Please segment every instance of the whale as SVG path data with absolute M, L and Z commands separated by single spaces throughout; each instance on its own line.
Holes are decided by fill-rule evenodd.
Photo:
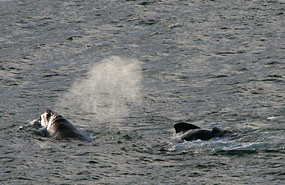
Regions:
M 40 115 L 40 117 L 30 122 L 29 125 L 36 129 L 35 133 L 40 136 L 47 137 L 51 137 L 59 140 L 66 139 L 76 139 L 84 141 L 92 141 L 93 139 L 88 136 L 88 134 L 79 129 L 78 129 L 70 122 L 61 115 L 49 109 L 47 109 L 44 113 Z
M 174 124 L 174 128 L 178 137 L 179 137 L 181 141 L 185 141 L 204 140 L 209 140 L 213 138 L 220 137 L 228 136 L 232 134 L 232 132 L 228 130 L 224 130 L 220 128 L 216 127 L 212 128 L 212 130 L 202 129 L 199 127 L 193 124 L 185 122 L 179 122 Z

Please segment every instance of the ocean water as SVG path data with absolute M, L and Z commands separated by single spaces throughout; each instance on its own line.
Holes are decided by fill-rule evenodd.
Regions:
M 283 184 L 285 179 L 285 138 L 284 134 L 285 128 L 285 4 L 283 0 L 212 1 L 182 0 L 153 1 L 139 0 L 56 1 L 44 0 L 0 0 L 0 177 L 0 184 L 258 184 Z M 58 140 L 38 136 L 29 130 L 19 128 L 41 114 L 48 108 L 54 110 L 96 139 L 90 143 L 74 140 Z M 173 124 L 179 121 L 187 121 L 209 130 L 215 126 L 229 129 L 235 133 L 233 137 L 217 138 L 208 141 L 178 142 L 174 134 Z

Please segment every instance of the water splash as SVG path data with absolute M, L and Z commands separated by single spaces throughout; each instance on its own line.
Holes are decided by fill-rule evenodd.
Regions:
M 122 119 L 128 116 L 133 108 L 141 104 L 141 85 L 142 77 L 141 62 L 135 59 L 122 58 L 117 56 L 112 56 L 101 61 L 93 66 L 87 74 L 86 78 L 81 79 L 73 84 L 68 92 L 66 92 L 60 100 L 56 110 L 68 109 L 68 112 L 73 112 L 78 115 L 78 112 L 86 118 L 91 120 L 95 119 L 100 122 L 105 122 L 114 121 L 116 119 Z

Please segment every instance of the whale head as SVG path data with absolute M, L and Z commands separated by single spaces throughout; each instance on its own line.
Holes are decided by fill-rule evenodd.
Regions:
M 40 123 L 42 127 L 44 127 L 48 126 L 50 120 L 53 114 L 54 114 L 51 110 L 47 109 L 40 117 Z
M 224 132 L 224 130 L 216 127 L 215 126 L 212 130 L 212 133 L 214 137 L 219 137 L 223 136 Z
M 212 129 L 212 133 L 214 137 L 218 137 L 227 136 L 232 134 L 232 132 L 228 130 L 225 130 L 215 127 Z

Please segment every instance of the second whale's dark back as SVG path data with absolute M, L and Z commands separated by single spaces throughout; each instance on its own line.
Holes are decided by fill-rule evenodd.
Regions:
M 211 139 L 215 137 L 220 137 L 227 136 L 231 134 L 231 132 L 227 130 L 225 130 L 215 127 L 211 130 L 202 129 L 199 127 L 195 125 L 189 123 L 183 122 L 179 122 L 174 125 L 175 131 L 180 134 L 180 139 L 183 140 L 187 141 L 200 140 L 207 140 Z

